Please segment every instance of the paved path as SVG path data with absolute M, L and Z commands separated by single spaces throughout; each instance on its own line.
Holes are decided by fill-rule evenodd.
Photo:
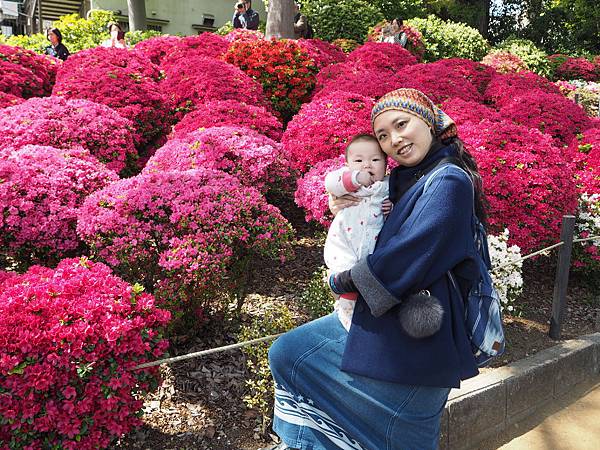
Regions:
M 600 450 L 600 383 L 581 392 L 574 392 L 561 399 L 559 403 L 543 409 L 532 420 L 532 425 L 527 428 L 529 431 L 500 447 L 499 450 Z

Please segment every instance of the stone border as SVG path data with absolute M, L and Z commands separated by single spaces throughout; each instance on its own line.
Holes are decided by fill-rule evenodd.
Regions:
M 594 333 L 561 343 L 553 347 L 543 350 L 532 356 L 479 375 L 462 383 L 461 389 L 452 389 L 442 419 L 440 450 L 464 450 L 473 448 L 485 440 L 499 436 L 513 425 L 532 415 L 540 408 L 557 399 L 582 382 L 600 380 L 600 333 Z

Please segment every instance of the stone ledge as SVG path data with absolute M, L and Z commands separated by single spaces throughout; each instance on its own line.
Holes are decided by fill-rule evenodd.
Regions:
M 472 379 L 463 382 L 461 388 L 452 390 L 442 418 L 442 431 L 440 439 L 440 449 L 445 450 L 465 450 L 474 448 L 484 440 L 500 435 L 511 426 L 534 414 L 539 408 L 560 397 L 581 383 L 600 380 L 600 333 L 595 333 L 572 340 L 563 342 L 553 347 L 543 350 L 532 356 L 500 368 L 487 371 Z

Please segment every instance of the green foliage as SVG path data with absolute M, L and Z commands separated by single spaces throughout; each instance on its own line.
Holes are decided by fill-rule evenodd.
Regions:
M 551 70 L 550 63 L 545 52 L 537 47 L 534 42 L 526 39 L 510 38 L 498 45 L 497 49 L 505 50 L 520 57 L 528 69 L 544 77 L 549 77 Z
M 234 30 L 233 25 L 231 21 L 228 21 L 216 31 L 216 34 L 221 35 L 226 35 L 232 31 Z
M 451 57 L 464 58 L 479 61 L 486 55 L 489 49 L 489 45 L 483 36 L 475 29 L 464 24 L 445 21 L 433 15 L 431 15 L 426 18 L 417 18 L 406 21 L 405 24 L 417 28 L 422 34 L 425 47 L 424 62 L 430 62 Z
M 303 5 L 303 10 L 314 30 L 316 38 L 331 41 L 340 38 L 352 39 L 362 43 L 365 39 L 369 28 L 384 19 L 384 17 L 380 10 L 374 5 L 364 0 L 307 0 Z
M 265 433 L 270 420 L 272 410 L 274 386 L 268 363 L 268 352 L 271 342 L 263 342 L 244 347 L 243 352 L 246 356 L 248 369 L 252 377 L 245 381 L 250 392 L 242 399 L 249 408 L 258 410 L 262 415 L 262 432 Z M 238 336 L 239 341 L 246 341 L 288 331 L 296 326 L 290 310 L 283 304 L 270 305 L 265 311 L 248 325 L 243 325 Z
M 331 291 L 326 283 L 327 270 L 324 266 L 320 266 L 313 274 L 306 289 L 302 293 L 300 297 L 301 304 L 307 308 L 311 315 L 311 318 L 315 319 L 323 316 L 333 311 L 333 306 L 334 300 Z
M 107 27 L 109 23 L 115 21 L 114 13 L 112 11 L 96 10 L 92 10 L 89 14 L 87 19 L 81 18 L 78 14 L 74 14 L 63 16 L 53 23 L 53 27 L 59 28 L 63 36 L 63 42 L 67 47 L 71 53 L 84 49 L 96 47 L 109 37 L 109 33 Z
M 352 39 L 338 38 L 339 39 L 335 39 L 332 43 L 337 46 L 345 53 L 350 53 L 360 45 L 357 41 Z
M 138 43 L 145 40 L 152 38 L 152 37 L 161 36 L 162 34 L 161 32 L 153 30 L 137 30 L 133 31 L 126 32 L 125 39 L 128 45 L 133 46 Z
M 13 35 L 7 38 L 6 39 L 6 44 L 14 46 L 18 46 L 23 48 L 28 49 L 40 54 L 45 54 L 45 48 L 50 45 L 50 43 L 45 35 L 40 33 L 37 33 L 32 35 Z
M 397 17 L 401 17 L 405 20 L 409 18 L 418 17 L 426 15 L 426 2 L 422 0 L 375 0 L 370 2 L 373 5 L 378 8 L 387 20 L 392 20 Z

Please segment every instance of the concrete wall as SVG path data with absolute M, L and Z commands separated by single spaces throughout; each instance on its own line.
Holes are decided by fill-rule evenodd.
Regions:
M 214 27 L 219 28 L 232 18 L 234 10 L 235 0 L 146 0 L 146 12 L 148 20 L 168 20 L 168 24 L 162 24 L 162 32 L 166 34 L 176 34 L 189 35 L 196 34 L 199 32 L 191 27 L 194 23 L 201 26 L 203 14 L 211 14 L 215 17 Z M 116 11 L 120 10 L 123 16 L 127 16 L 127 0 L 90 0 L 91 9 L 99 9 Z M 266 21 L 266 15 L 265 8 L 261 0 L 252 0 L 252 6 L 259 14 L 261 21 Z

